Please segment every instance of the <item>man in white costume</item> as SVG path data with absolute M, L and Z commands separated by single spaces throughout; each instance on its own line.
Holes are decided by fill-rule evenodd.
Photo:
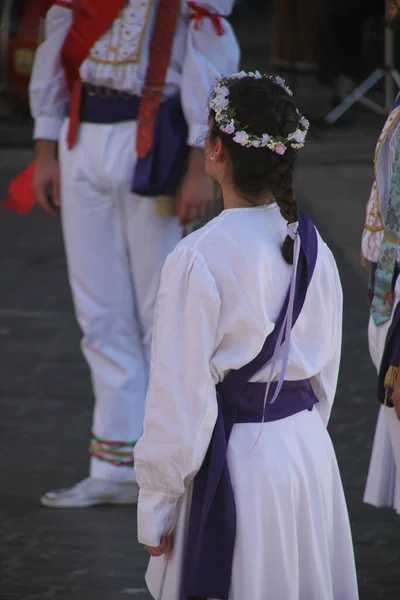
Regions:
M 368 331 L 370 354 L 379 376 L 378 396 L 382 405 L 379 413 L 364 498 L 365 502 L 379 507 L 386 506 L 393 507 L 400 515 L 400 424 L 393 406 L 393 401 L 400 391 L 400 381 L 397 376 L 399 364 L 398 347 L 400 343 L 399 311 L 400 287 L 399 269 L 400 261 L 400 123 L 400 94 L 378 140 L 375 155 L 375 178 L 370 198 L 367 205 L 366 220 L 362 240 L 362 255 L 372 266 L 370 291 L 371 313 Z M 400 0 L 394 0 L 390 7 L 390 18 L 392 22 L 398 21 L 400 13 Z
M 143 408 L 147 384 L 154 306 L 162 266 L 166 257 L 182 236 L 180 227 L 204 215 L 213 198 L 213 184 L 205 174 L 202 135 L 207 119 L 206 104 L 216 73 L 229 74 L 238 67 L 239 51 L 235 36 L 225 17 L 231 13 L 234 0 L 212 0 L 193 2 L 175 0 L 56 0 L 46 15 L 46 36 L 36 55 L 30 88 L 31 111 L 35 121 L 36 158 L 33 184 L 38 202 L 50 214 L 61 213 L 69 276 L 78 321 L 83 332 L 82 349 L 91 370 L 95 399 L 91 446 L 90 476 L 70 489 L 46 493 L 41 500 L 44 505 L 54 507 L 90 506 L 103 503 L 124 504 L 137 502 L 137 488 L 132 449 L 142 432 Z M 175 196 L 178 206 L 177 211 L 169 209 Z

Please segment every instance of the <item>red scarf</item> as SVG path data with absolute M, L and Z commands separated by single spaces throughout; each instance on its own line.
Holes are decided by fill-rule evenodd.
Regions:
M 70 130 L 68 134 L 69 145 L 73 144 L 79 123 L 79 114 L 81 87 L 79 76 L 80 67 L 86 58 L 95 43 L 109 28 L 121 9 L 125 6 L 127 0 L 72 0 L 72 4 L 59 0 L 43 0 L 43 15 L 54 5 L 74 10 L 73 22 L 62 48 L 61 55 L 68 85 L 72 93 Z M 29 213 L 35 203 L 35 195 L 32 188 L 32 180 L 34 168 L 34 162 L 11 182 L 9 189 L 10 196 L 1 207 L 24 214 Z

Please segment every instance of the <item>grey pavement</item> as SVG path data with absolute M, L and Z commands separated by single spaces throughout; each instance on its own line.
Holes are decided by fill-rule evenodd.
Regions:
M 79 331 L 75 323 L 68 284 L 59 220 L 47 217 L 36 208 L 27 218 L 0 211 L 0 404 L 1 408 L 0 463 L 0 599 L 5 600 L 123 600 L 130 597 L 149 598 L 143 579 L 147 557 L 136 541 L 136 512 L 134 508 L 98 508 L 86 510 L 56 511 L 40 507 L 38 500 L 42 492 L 55 487 L 68 485 L 86 476 L 88 465 L 87 450 L 92 404 L 88 370 L 79 351 Z M 327 130 L 314 126 L 302 155 L 297 176 L 296 189 L 303 207 L 309 212 L 336 256 L 344 286 L 345 308 L 343 358 L 337 397 L 329 428 L 338 456 L 351 518 L 359 579 L 361 600 L 398 600 L 400 596 L 400 519 L 392 511 L 363 505 L 362 498 L 378 406 L 375 398 L 376 378 L 368 353 L 366 334 L 367 315 L 366 294 L 366 276 L 359 264 L 359 245 L 365 205 L 372 179 L 373 148 L 382 123 L 382 119 L 356 109 L 347 120 L 350 125 Z M 4 198 L 7 181 L 32 157 L 30 148 L 0 148 L 0 198 Z M 297 79 L 297 91 L 302 109 L 307 115 L 320 113 L 322 93 L 313 77 L 302 76 Z M 244 56 L 244 66 L 257 68 L 264 59 L 260 52 L 264 28 L 259 24 L 259 43 Z

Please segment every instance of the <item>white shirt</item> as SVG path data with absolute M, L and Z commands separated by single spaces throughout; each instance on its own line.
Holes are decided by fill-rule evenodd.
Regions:
M 267 337 L 272 331 L 288 291 L 291 269 L 281 255 L 281 245 L 287 233 L 287 222 L 281 217 L 277 204 L 268 207 L 226 210 L 204 228 L 184 239 L 169 257 L 163 270 L 157 305 L 153 339 L 150 380 L 145 408 L 144 433 L 135 448 L 135 463 L 140 492 L 138 511 L 139 541 L 147 545 L 158 546 L 161 536 L 173 528 L 176 516 L 176 503 L 200 468 L 209 444 L 217 416 L 217 407 L 215 387 L 231 369 L 238 369 L 252 360 L 260 351 Z M 341 348 L 342 308 L 342 290 L 334 258 L 319 236 L 317 262 L 302 311 L 293 329 L 286 380 L 310 379 L 319 402 L 316 407 L 327 424 L 336 389 Z M 253 381 L 268 381 L 269 370 L 266 366 L 254 377 Z M 280 367 L 279 363 L 271 377 L 278 379 Z
M 239 57 L 239 47 L 231 26 L 225 18 L 221 20 L 225 35 L 218 36 L 210 18 L 204 18 L 196 31 L 194 21 L 189 18 L 192 11 L 188 8 L 186 0 L 181 0 L 180 14 L 178 18 L 169 68 L 166 76 L 165 95 L 174 95 L 180 90 L 183 109 L 189 128 L 188 145 L 202 145 L 201 137 L 206 127 L 207 117 L 207 103 L 216 74 L 230 75 L 238 69 Z M 80 69 L 81 80 L 87 83 L 109 87 L 136 95 L 141 95 L 146 75 L 151 37 L 155 20 L 158 0 L 128 0 L 126 5 L 107 32 L 96 42 Z M 54 5 L 47 13 L 45 39 L 37 51 L 30 86 L 31 113 L 35 121 L 34 139 L 57 139 L 64 119 L 67 115 L 70 97 L 61 64 L 60 51 L 72 22 L 72 10 Z M 229 16 L 235 0 L 198 0 L 197 4 L 219 14 Z
M 396 147 L 399 139 L 400 115 L 400 108 L 396 107 L 390 114 L 379 137 L 375 151 L 374 164 L 374 181 L 369 199 L 366 208 L 366 219 L 362 236 L 362 254 L 367 261 L 377 263 L 379 259 L 380 248 L 384 235 L 384 231 L 392 186 L 392 178 Z M 397 249 L 397 263 L 400 263 L 400 248 Z

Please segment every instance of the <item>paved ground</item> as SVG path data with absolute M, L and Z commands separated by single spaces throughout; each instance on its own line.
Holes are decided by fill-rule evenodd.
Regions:
M 130 508 L 102 508 L 59 512 L 41 508 L 37 500 L 41 493 L 50 488 L 72 483 L 87 474 L 87 448 L 92 400 L 88 371 L 78 349 L 79 333 L 73 317 L 59 223 L 35 210 L 26 218 L 0 212 L 0 400 L 1 404 L 0 469 L 1 474 L 0 597 L 5 600 L 122 600 L 130 596 L 147 599 L 143 577 L 147 557 L 136 542 L 135 510 Z M 390 510 L 378 510 L 361 503 L 377 411 L 375 396 L 376 379 L 369 359 L 366 342 L 365 276 L 359 265 L 359 242 L 365 202 L 372 178 L 372 151 L 382 120 L 364 112 L 354 112 L 347 126 L 324 131 L 314 126 L 298 171 L 297 188 L 299 197 L 334 250 L 342 277 L 345 295 L 345 318 L 343 360 L 336 405 L 329 428 L 337 451 L 351 516 L 359 577 L 361 600 L 397 600 L 400 596 L 400 520 Z M 30 150 L 22 148 L 0 148 L 0 198 L 4 197 L 7 180 L 30 159 Z M 323 97 L 312 78 L 302 77 L 297 80 L 300 103 L 307 115 L 321 113 Z M 259 66 L 263 23 L 257 29 L 259 44 L 246 45 L 245 67 Z

